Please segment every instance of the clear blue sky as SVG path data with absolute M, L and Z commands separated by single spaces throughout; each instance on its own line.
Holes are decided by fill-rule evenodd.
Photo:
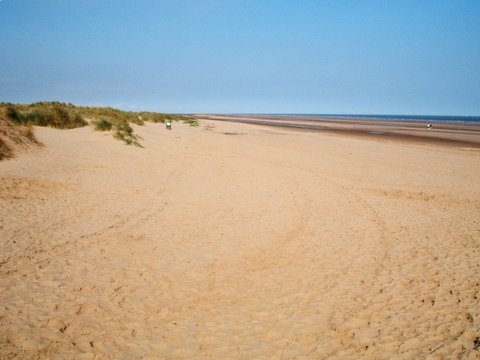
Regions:
M 105 105 L 126 109 L 177 112 L 220 112 L 319 113 L 480 115 L 480 1 L 476 0 L 313 0 L 291 1 L 243 0 L 167 1 L 139 0 L 0 0 L 0 101 L 25 103 L 46 100 L 55 100 L 87 105 Z

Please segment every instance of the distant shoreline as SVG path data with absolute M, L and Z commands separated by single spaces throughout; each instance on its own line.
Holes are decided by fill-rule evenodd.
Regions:
M 288 128 L 294 130 L 330 132 L 336 134 L 374 138 L 381 140 L 409 141 L 461 147 L 471 147 L 480 149 L 480 122 L 467 123 L 441 120 L 435 121 L 430 119 L 418 120 L 382 119 L 378 118 L 374 119 L 365 117 L 339 118 L 333 116 L 309 115 L 254 115 L 194 114 L 195 119 L 206 120 L 223 121 Z M 433 124 L 432 130 L 427 128 L 429 123 Z
M 294 119 L 297 118 L 317 118 L 337 120 L 362 120 L 391 121 L 428 122 L 438 122 L 447 123 L 445 122 L 472 124 L 480 123 L 480 116 L 447 115 L 411 115 L 375 114 L 318 114 L 284 113 L 214 113 L 210 114 L 190 114 L 193 115 L 210 115 L 214 114 L 220 116 L 244 116 L 265 118 L 272 117 L 278 117 Z

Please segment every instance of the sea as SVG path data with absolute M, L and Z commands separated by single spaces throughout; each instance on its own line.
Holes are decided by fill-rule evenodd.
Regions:
M 452 122 L 470 124 L 480 124 L 480 116 L 461 116 L 439 115 L 393 115 L 371 114 L 271 114 L 269 115 L 298 116 L 315 116 L 327 118 L 344 119 L 365 119 L 372 120 L 395 121 L 403 121 L 426 122 Z

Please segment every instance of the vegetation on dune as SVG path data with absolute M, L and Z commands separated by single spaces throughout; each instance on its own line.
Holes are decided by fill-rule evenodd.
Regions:
M 0 160 L 11 158 L 13 155 L 13 150 L 8 146 L 4 140 L 0 137 Z
M 114 130 L 114 137 L 118 139 L 122 140 L 129 145 L 133 145 L 141 147 L 141 144 L 138 142 L 139 136 L 134 134 L 132 127 L 130 126 L 128 122 L 122 119 L 117 119 L 112 121 L 107 119 L 102 118 L 98 120 L 92 120 L 91 122 L 94 127 L 96 131 L 107 131 Z
M 31 125 L 21 125 L 10 122 L 6 119 L 5 112 L 0 109 L 0 160 L 11 158 L 13 157 L 16 151 L 42 145 L 35 137 Z
M 127 122 L 122 122 L 124 123 L 119 123 L 115 125 L 114 126 L 114 136 L 115 138 L 123 140 L 126 144 L 130 145 L 134 145 L 140 147 L 142 147 L 140 143 L 139 144 L 138 139 L 142 139 L 139 136 L 134 134 L 133 130 Z
M 181 121 L 192 126 L 198 126 L 198 123 L 196 119 L 187 116 L 172 114 L 159 113 L 149 112 L 139 112 L 138 115 L 139 119 L 143 121 L 158 123 L 159 122 L 164 123 L 168 120 L 173 121 Z
M 138 112 L 124 111 L 108 107 L 96 107 L 76 106 L 70 103 L 52 102 L 39 102 L 31 104 L 22 104 L 0 103 L 0 117 L 2 129 L 16 127 L 18 131 L 13 135 L 12 131 L 0 133 L 4 137 L 0 137 L 0 159 L 14 156 L 10 144 L 13 140 L 4 140 L 10 135 L 14 138 L 18 138 L 24 135 L 26 139 L 30 138 L 35 139 L 32 130 L 32 125 L 50 127 L 62 129 L 71 129 L 85 126 L 91 124 L 97 131 L 113 131 L 113 136 L 129 145 L 141 146 L 139 142 L 140 137 L 136 135 L 130 124 L 142 125 L 146 122 L 163 123 L 167 121 L 180 121 L 193 126 L 199 126 L 195 119 L 182 115 L 151 112 Z
M 47 126 L 62 129 L 70 129 L 84 126 L 88 124 L 78 112 L 65 104 L 57 103 L 35 103 L 37 104 L 25 105 L 20 105 L 6 104 L 6 116 L 11 122 L 22 125 L 26 125 Z
M 132 123 L 138 125 L 144 125 L 145 122 L 164 123 L 168 120 L 173 121 L 179 121 L 195 126 L 199 125 L 196 120 L 190 117 L 182 115 L 151 112 L 141 111 L 143 112 L 138 112 L 124 111 L 108 107 L 75 107 L 84 118 L 95 119 L 99 119 L 101 118 L 109 121 L 113 124 L 121 122 L 126 123 Z
M 98 120 L 93 120 L 92 123 L 94 126 L 95 130 L 100 131 L 107 131 L 111 130 L 112 126 L 113 126 L 111 122 L 108 120 L 104 119 L 100 119 Z
M 139 117 L 138 113 L 120 110 L 108 107 L 76 107 L 79 113 L 84 117 L 88 119 L 103 119 L 111 122 L 112 124 L 121 122 L 126 123 L 133 123 L 139 125 L 143 125 L 144 123 Z

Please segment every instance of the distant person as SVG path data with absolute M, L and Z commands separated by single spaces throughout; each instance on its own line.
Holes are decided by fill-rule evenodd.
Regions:
M 166 129 L 171 130 L 172 126 L 171 128 L 171 121 L 170 120 L 166 120 Z
M 430 129 L 432 128 L 432 124 L 428 124 L 427 127 L 427 129 L 431 130 Z

